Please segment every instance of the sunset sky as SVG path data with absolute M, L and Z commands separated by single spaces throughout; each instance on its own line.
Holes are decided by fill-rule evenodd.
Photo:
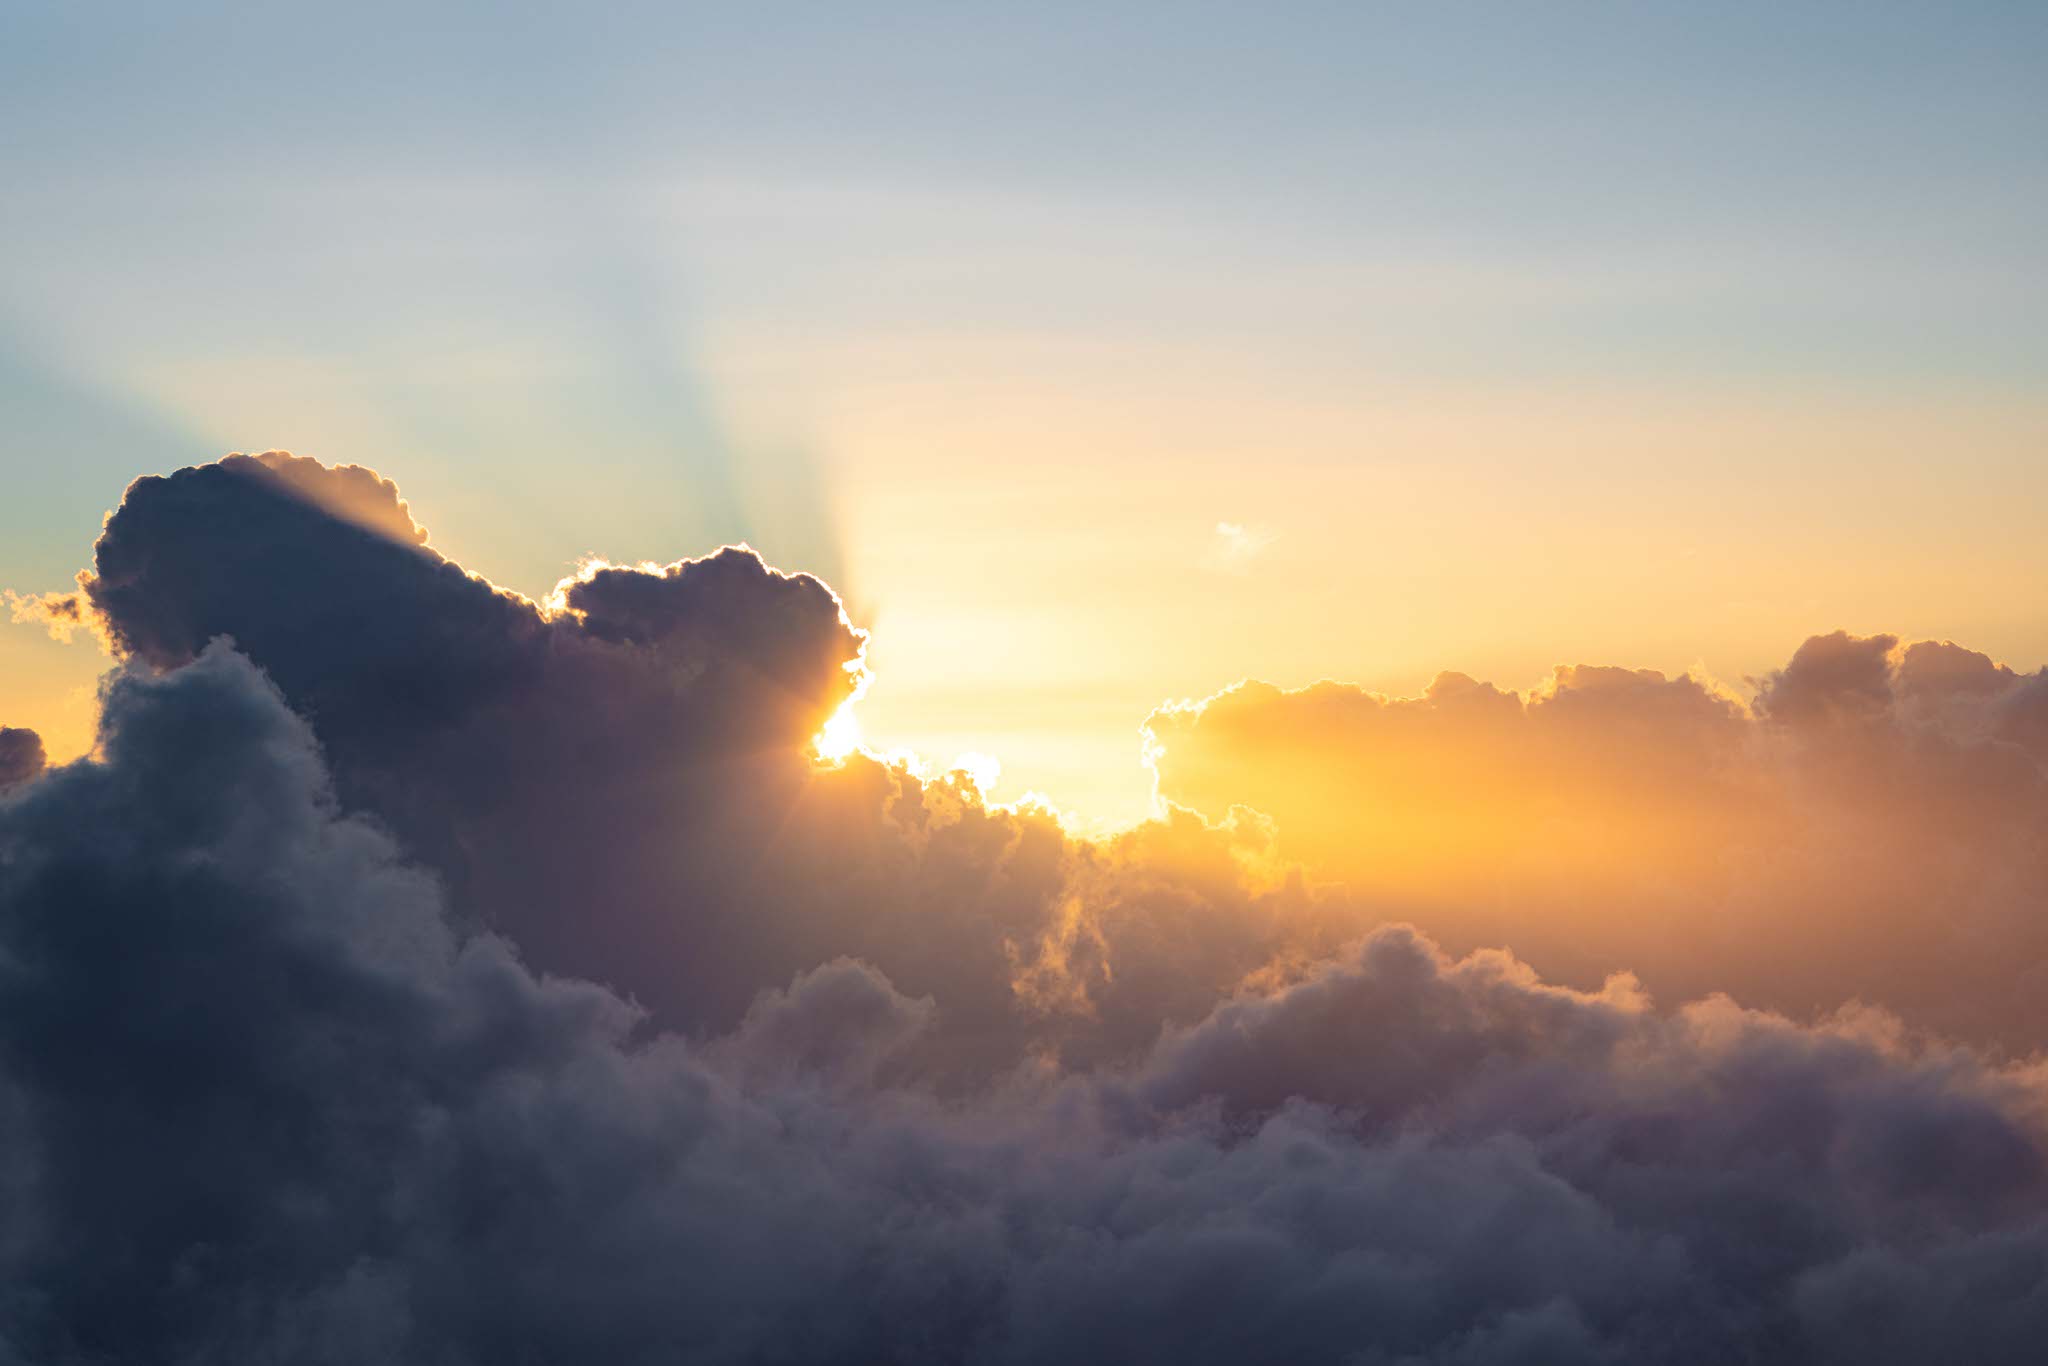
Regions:
M 0 7 L 0 1366 L 2040 1366 L 2048 1314 L 2048 9 L 2041 3 L 492 3 L 234 4 L 19 0 Z
M 1037 789 L 1090 824 L 1127 822 L 1148 810 L 1137 728 L 1153 707 L 1253 676 L 1290 687 L 1329 677 L 1407 696 L 1445 668 L 1524 690 L 1562 663 L 1702 670 L 1740 689 L 1811 633 L 1842 628 L 1964 641 L 2020 668 L 2048 662 L 2041 510 L 2048 505 L 2048 15 L 2038 5 L 1074 6 L 623 6 L 495 19 L 495 6 L 140 6 L 18 5 L 0 49 L 0 384 L 12 450 L 0 512 L 0 583 L 23 592 L 63 589 L 128 478 L 273 447 L 394 476 L 438 549 L 500 583 L 540 597 L 583 556 L 662 562 L 736 540 L 833 583 L 874 637 L 861 725 L 874 746 L 999 758 L 999 796 Z M 67 754 L 88 743 L 97 653 L 0 631 L 10 710 Z

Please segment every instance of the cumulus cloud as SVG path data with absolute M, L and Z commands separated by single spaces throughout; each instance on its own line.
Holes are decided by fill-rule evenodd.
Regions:
M 2021 675 L 1956 645 L 1834 633 L 1804 642 L 1784 668 L 1758 680 L 1752 705 L 1701 679 L 1614 668 L 1564 668 L 1525 697 L 1457 674 L 1442 674 L 1422 697 L 1395 700 L 1331 682 L 1292 692 L 1248 682 L 1197 705 L 1161 709 L 1147 725 L 1161 796 L 1216 817 L 1243 803 L 1273 818 L 1279 852 L 1390 914 L 1411 916 L 1462 947 L 1505 943 L 1548 972 L 1584 982 L 1626 965 L 1665 1000 L 1723 990 L 1806 1017 L 1856 997 L 1884 1002 L 1926 1025 L 2027 1051 L 2048 1032 L 2048 684 L 2048 674 Z
M 459 921 L 506 933 L 540 969 L 601 981 L 635 999 L 663 1026 L 701 1034 L 735 1025 L 760 991 L 841 956 L 873 964 L 904 990 L 950 1008 L 952 1028 L 929 1048 L 952 1056 L 962 1075 L 1037 1050 L 1097 1058 L 1144 1047 L 1165 1019 L 1186 1020 L 1286 944 L 1327 946 L 1336 939 L 1279 880 L 1244 878 L 1243 836 L 1187 820 L 1171 834 L 1095 844 L 1070 837 L 1048 813 L 986 806 L 969 778 L 923 781 L 903 767 L 859 755 L 820 766 L 811 739 L 859 685 L 864 638 L 818 579 L 775 571 L 744 547 L 664 566 L 588 565 L 539 604 L 475 578 L 430 549 L 388 480 L 345 466 L 326 490 L 318 463 L 271 452 L 136 481 L 108 522 L 82 583 L 85 603 L 135 665 L 174 670 L 222 638 L 252 659 L 314 727 L 345 805 L 373 814 L 444 881 Z
M 1872 1005 L 1800 1019 L 1713 994 L 1679 1005 L 1622 970 L 1574 989 L 1501 948 L 1454 949 L 1296 863 L 1337 825 L 1301 827 L 1257 786 L 1209 820 L 1186 808 L 1099 842 L 863 755 L 821 764 L 808 739 L 856 685 L 862 644 L 827 587 L 735 548 L 657 568 L 589 567 L 540 605 L 477 580 L 433 551 L 387 481 L 271 454 L 138 482 L 106 528 L 80 600 L 121 648 L 92 759 L 20 766 L 0 809 L 0 1361 L 331 1362 L 1412 1362 L 2031 1361 L 2048 1323 L 2048 1074 L 1919 1032 Z M 1939 807 L 1993 754 L 2039 754 L 2038 684 L 1952 647 L 1903 650 L 1844 639 L 1802 651 L 1748 709 L 1700 684 L 1617 670 L 1569 670 L 1535 700 L 1450 677 L 1413 705 L 1318 693 L 1324 747 L 1420 783 L 1418 802 L 1511 803 L 1429 771 L 1454 738 L 1466 760 L 1566 785 L 1573 810 L 1623 816 L 1707 765 L 1696 812 L 1744 835 L 1726 794 L 1755 792 L 1759 772 L 1828 800 L 1893 761 L 1912 800 Z M 1301 735 L 1293 695 L 1247 691 L 1160 725 L 1169 788 L 1198 753 L 1219 785 L 1243 754 L 1213 742 L 1231 716 L 1264 745 Z M 2025 786 L 2012 766 L 1991 798 L 1940 814 L 1960 830 Z
M 1959 1349 L 1974 1361 L 2028 1360 L 2048 1319 L 2041 1076 L 1913 1044 L 1874 1015 L 1809 1029 L 1720 1000 L 1661 1015 L 1624 981 L 1591 995 L 1549 987 L 1504 953 L 1451 960 L 1411 929 L 1386 929 L 1283 989 L 1235 995 L 1124 1066 L 1014 1069 L 949 1102 L 924 1085 L 907 1053 L 948 1019 L 865 964 L 828 962 L 761 996 L 730 1033 L 697 1047 L 649 1029 L 643 1013 L 601 986 L 535 976 L 501 937 L 455 929 L 432 877 L 406 863 L 387 833 L 340 808 L 311 731 L 246 659 L 220 644 L 166 674 L 124 674 L 109 690 L 102 758 L 51 771 L 0 806 L 0 1030 L 9 1207 L 0 1333 L 13 1360 L 586 1361 L 1510 1361 L 1913 1360 L 1922 1348 Z
M 43 743 L 37 732 L 28 729 L 0 726 L 0 788 L 23 782 L 38 775 L 45 766 L 46 758 Z
M 83 593 L 125 655 L 160 669 L 184 664 L 218 637 L 232 638 L 315 724 L 348 802 L 375 812 L 447 878 L 460 912 L 511 930 L 548 966 L 611 980 L 680 1020 L 721 964 L 675 983 L 667 966 L 693 957 L 672 923 L 686 916 L 749 932 L 749 884 L 808 776 L 802 749 L 817 726 L 852 690 L 860 642 L 824 584 L 771 571 L 747 550 L 729 550 L 653 572 L 596 567 L 561 587 L 555 612 L 468 574 L 429 549 L 390 484 L 369 473 L 270 454 L 137 481 L 107 524 Z M 744 1006 L 752 981 L 729 986 L 716 1005 L 729 1012 Z M 781 955 L 779 976 L 811 963 Z

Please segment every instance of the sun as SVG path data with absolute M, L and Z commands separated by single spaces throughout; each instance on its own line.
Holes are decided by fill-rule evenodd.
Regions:
M 814 737 L 813 745 L 820 758 L 835 762 L 846 758 L 863 747 L 864 737 L 854 708 L 857 698 L 850 698 L 840 706 Z

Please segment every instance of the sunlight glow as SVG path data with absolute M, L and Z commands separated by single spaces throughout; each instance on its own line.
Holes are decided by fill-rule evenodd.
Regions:
M 969 751 L 958 755 L 951 766 L 952 771 L 965 775 L 980 793 L 986 796 L 998 781 L 1001 771 L 1000 761 L 993 755 L 977 751 Z
M 864 737 L 854 708 L 859 699 L 856 695 L 844 702 L 820 730 L 814 740 L 814 747 L 820 758 L 835 762 L 845 759 L 863 747 Z

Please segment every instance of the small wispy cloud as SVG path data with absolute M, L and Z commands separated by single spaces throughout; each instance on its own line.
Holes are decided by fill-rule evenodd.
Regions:
M 1213 537 L 1203 562 L 1205 568 L 1216 572 L 1241 573 L 1278 537 L 1262 526 L 1220 520 L 1215 524 Z
M 81 595 L 61 593 L 24 594 L 8 589 L 0 591 L 0 600 L 9 610 L 13 623 L 43 627 L 57 641 L 69 643 L 79 629 L 92 630 L 93 621 Z

